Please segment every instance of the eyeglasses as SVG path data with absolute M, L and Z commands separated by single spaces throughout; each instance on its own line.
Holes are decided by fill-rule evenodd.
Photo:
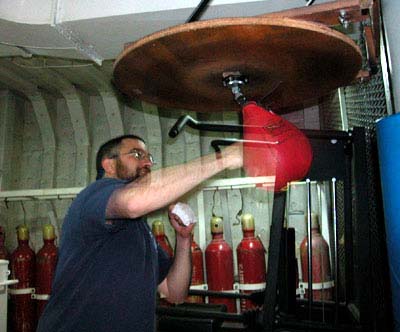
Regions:
M 136 159 L 140 161 L 145 159 L 146 158 L 153 164 L 155 164 L 154 158 L 153 158 L 152 154 L 151 154 L 139 149 L 133 149 L 129 152 L 125 153 L 116 154 L 111 157 L 113 159 L 118 157 L 122 155 L 131 155 Z

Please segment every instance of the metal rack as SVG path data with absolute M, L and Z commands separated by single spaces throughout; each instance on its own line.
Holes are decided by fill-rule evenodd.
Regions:
M 275 176 L 266 176 L 264 177 L 250 177 L 232 178 L 226 179 L 212 180 L 204 182 L 202 186 L 197 195 L 198 218 L 199 236 L 199 246 L 204 253 L 206 246 L 206 229 L 205 227 L 206 223 L 205 216 L 204 191 L 225 190 L 252 188 L 260 187 L 273 189 L 275 180 Z

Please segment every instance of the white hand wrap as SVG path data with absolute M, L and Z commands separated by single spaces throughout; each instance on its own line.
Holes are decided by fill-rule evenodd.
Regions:
M 192 209 L 187 204 L 178 202 L 174 207 L 172 211 L 172 213 L 176 214 L 181 220 L 184 225 L 187 226 L 190 224 L 195 223 L 197 222 L 196 217 Z

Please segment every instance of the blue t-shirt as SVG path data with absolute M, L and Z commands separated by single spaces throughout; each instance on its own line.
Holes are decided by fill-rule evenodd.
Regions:
M 63 224 L 58 261 L 50 299 L 40 319 L 37 332 L 153 332 L 155 328 L 156 287 L 167 275 L 171 262 L 166 253 L 157 245 L 145 218 L 105 220 L 105 214 L 107 203 L 112 193 L 126 184 L 125 181 L 105 178 L 92 183 L 76 197 L 68 211 Z

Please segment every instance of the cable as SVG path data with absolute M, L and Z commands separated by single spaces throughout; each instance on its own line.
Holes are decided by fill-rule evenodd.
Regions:
M 28 49 L 41 49 L 56 50 L 60 50 L 77 49 L 74 47 L 52 47 L 34 46 L 21 45 L 5 42 L 0 41 L 0 44 L 9 46 L 21 48 Z
M 21 64 L 16 61 L 15 60 L 13 58 L 11 62 L 17 66 L 22 68 L 41 69 L 61 68 L 74 68 L 83 67 L 94 66 L 94 64 L 93 63 L 81 64 L 61 65 L 46 65 L 44 60 L 44 65 L 40 66 L 34 66 Z M 68 60 L 70 59 L 66 59 L 64 60 Z
M 306 6 L 309 6 L 313 4 L 315 0 L 308 0 Z

